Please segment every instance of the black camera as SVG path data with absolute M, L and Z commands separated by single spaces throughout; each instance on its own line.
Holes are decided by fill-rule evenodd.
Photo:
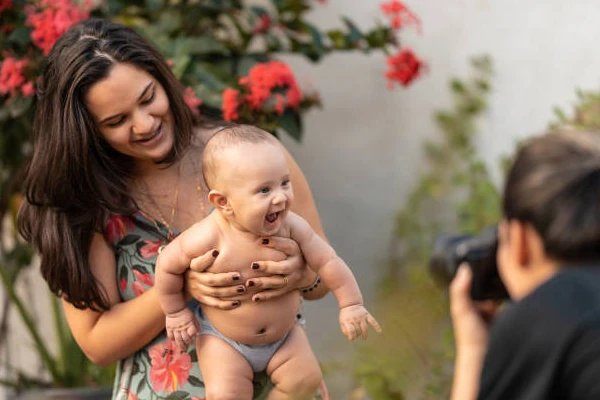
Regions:
M 509 295 L 498 273 L 496 258 L 498 243 L 497 226 L 493 226 L 476 235 L 459 235 L 443 234 L 438 236 L 435 241 L 429 267 L 431 272 L 435 279 L 446 285 L 453 279 L 460 264 L 467 261 L 472 271 L 471 299 L 475 300 L 496 299 L 508 299 Z

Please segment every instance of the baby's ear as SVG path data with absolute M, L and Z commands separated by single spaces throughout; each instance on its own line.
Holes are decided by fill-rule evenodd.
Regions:
M 226 196 L 222 192 L 215 190 L 210 190 L 208 197 L 209 202 L 217 209 L 221 212 L 226 214 L 231 212 L 231 207 Z

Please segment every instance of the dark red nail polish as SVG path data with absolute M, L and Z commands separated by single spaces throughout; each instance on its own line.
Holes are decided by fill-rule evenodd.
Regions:
M 258 302 L 260 299 L 256 297 L 256 298 L 251 299 L 255 302 Z
M 212 256 L 216 258 L 219 254 L 219 251 L 215 250 L 212 252 Z
M 269 244 L 269 239 L 266 239 L 266 238 L 262 240 L 262 244 L 265 244 L 263 245 Z
M 238 301 L 234 301 L 230 304 L 234 307 L 236 307 L 240 305 L 240 302 Z
M 240 276 L 238 275 L 234 275 L 232 279 L 235 281 L 240 280 Z
M 248 281 L 248 286 L 255 286 L 255 282 L 253 281 Z
M 259 264 L 257 263 L 253 263 L 251 267 L 253 269 L 259 269 Z
M 243 293 L 245 290 L 245 288 L 243 287 L 238 287 L 237 290 L 238 293 Z

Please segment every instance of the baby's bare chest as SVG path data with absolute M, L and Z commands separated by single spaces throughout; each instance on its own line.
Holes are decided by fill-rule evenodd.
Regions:
M 251 241 L 245 239 L 225 237 L 221 239 L 217 248 L 219 254 L 214 263 L 207 271 L 215 273 L 230 272 L 236 271 L 241 273 L 243 280 L 257 276 L 263 276 L 264 274 L 252 268 L 252 264 L 263 261 L 280 261 L 284 260 L 288 257 L 282 252 L 272 249 L 261 244 L 259 240 Z

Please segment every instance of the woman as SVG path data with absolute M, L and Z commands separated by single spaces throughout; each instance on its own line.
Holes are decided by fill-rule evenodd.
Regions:
M 19 229 L 23 236 L 35 245 L 41 255 L 41 271 L 51 290 L 62 297 L 66 318 L 76 341 L 93 362 L 104 365 L 119 361 L 113 399 L 163 398 L 176 391 L 193 398 L 204 398 L 204 390 L 193 347 L 182 353 L 164 338 L 164 317 L 152 288 L 156 256 L 161 246 L 205 216 L 209 210 L 201 174 L 201 154 L 205 141 L 218 129 L 218 125 L 194 120 L 183 99 L 183 91 L 160 53 L 131 28 L 101 20 L 89 20 L 74 26 L 58 40 L 48 57 L 46 69 L 40 86 L 34 125 L 33 154 L 26 178 L 26 200 L 19 215 Z M 288 259 L 278 263 L 256 260 L 265 276 L 253 280 L 255 285 L 265 289 L 260 299 L 272 298 L 293 290 L 312 288 L 303 293 L 310 298 L 320 298 L 328 291 L 307 268 L 295 242 L 280 238 L 265 245 L 286 253 Z M 238 307 L 237 297 L 247 288 L 243 274 L 233 273 L 217 274 L 188 272 L 186 286 L 190 295 L 201 303 L 226 309 Z M 296 199 L 294 211 L 303 216 L 323 236 L 322 228 L 307 182 L 297 165 L 286 152 L 293 168 L 292 175 Z M 203 270 L 218 256 L 218 249 L 214 249 L 192 262 L 191 267 Z M 256 384 L 261 389 L 266 383 L 265 377 Z

